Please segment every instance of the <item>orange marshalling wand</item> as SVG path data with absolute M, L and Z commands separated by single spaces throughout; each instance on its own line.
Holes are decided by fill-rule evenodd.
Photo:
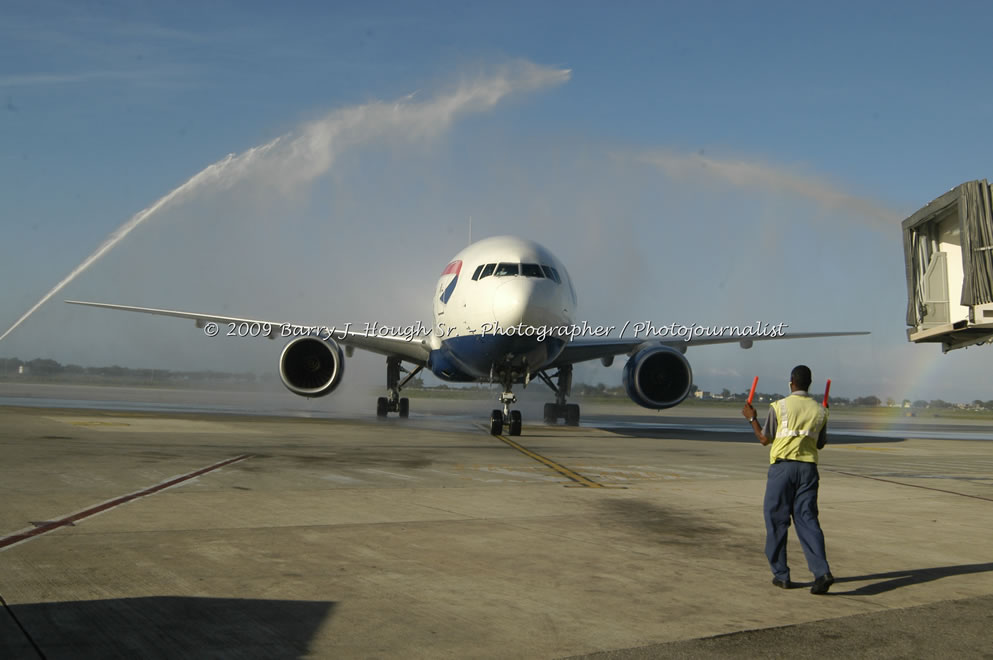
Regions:
M 828 401 L 830 388 L 831 384 L 831 379 L 827 379 L 826 384 L 823 402 L 823 406 L 826 408 L 829 407 Z
M 748 397 L 747 402 L 750 406 L 752 403 L 757 384 L 758 380 L 758 376 L 754 377 Z

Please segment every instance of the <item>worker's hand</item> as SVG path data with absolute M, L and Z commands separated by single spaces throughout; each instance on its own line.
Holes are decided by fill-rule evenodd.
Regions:
M 756 412 L 754 408 L 750 403 L 746 403 L 742 410 L 742 414 L 747 420 L 751 420 L 752 418 L 756 417 Z

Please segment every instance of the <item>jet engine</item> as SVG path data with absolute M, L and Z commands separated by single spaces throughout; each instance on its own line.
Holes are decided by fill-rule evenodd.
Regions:
M 678 350 L 664 346 L 656 346 L 643 349 L 630 358 L 624 367 L 623 380 L 627 395 L 637 404 L 647 408 L 658 409 L 670 408 L 682 402 L 689 394 L 693 378 L 691 368 L 687 360 Z
M 294 339 L 285 346 L 280 357 L 279 371 L 283 384 L 294 394 L 310 398 L 324 396 L 330 393 L 341 383 L 344 369 L 344 358 L 341 348 L 332 339 L 324 340 L 314 337 L 307 336 Z

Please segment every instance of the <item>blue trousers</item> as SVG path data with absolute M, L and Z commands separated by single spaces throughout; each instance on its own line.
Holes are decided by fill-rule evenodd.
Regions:
M 829 572 L 823 533 L 819 524 L 817 499 L 819 479 L 816 463 L 784 461 L 770 465 L 764 502 L 764 512 L 767 535 L 765 551 L 774 576 L 781 580 L 790 580 L 790 573 L 787 561 L 787 540 L 791 517 L 796 525 L 796 531 L 806 558 L 809 569 L 816 579 Z

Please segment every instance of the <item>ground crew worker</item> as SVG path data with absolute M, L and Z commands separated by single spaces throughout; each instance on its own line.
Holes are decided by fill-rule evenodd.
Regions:
M 767 535 L 765 551 L 774 576 L 773 585 L 786 589 L 792 588 L 787 560 L 787 540 L 791 516 L 796 525 L 796 530 L 810 570 L 815 578 L 811 594 L 825 594 L 834 582 L 826 557 L 824 537 L 818 519 L 817 499 L 819 479 L 817 467 L 818 452 L 826 443 L 827 410 L 806 393 L 813 379 L 808 366 L 800 365 L 791 370 L 790 395 L 773 403 L 762 428 L 758 425 L 755 409 L 747 402 L 741 413 L 748 419 L 757 438 L 763 446 L 770 444 L 770 464 L 764 501 L 764 512 Z

